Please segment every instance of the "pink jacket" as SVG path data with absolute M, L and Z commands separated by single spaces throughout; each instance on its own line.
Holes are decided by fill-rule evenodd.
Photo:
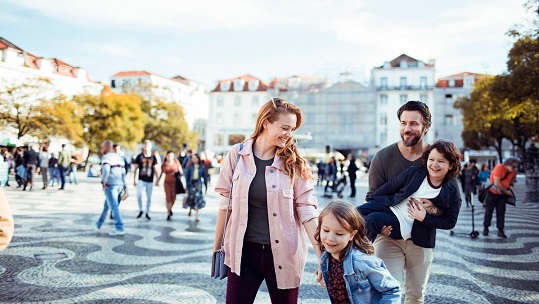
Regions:
M 283 160 L 276 155 L 273 164 L 266 168 L 265 176 L 267 191 L 268 213 L 272 253 L 273 253 L 278 288 L 286 289 L 299 287 L 306 260 L 308 238 L 302 223 L 318 216 L 317 201 L 313 195 L 313 187 L 312 182 L 296 176 L 293 186 L 288 175 L 283 171 L 284 165 Z M 250 185 L 256 173 L 256 169 L 252 152 L 252 139 L 244 143 L 243 149 L 239 152 L 241 156 L 234 172 L 234 168 L 240 145 L 236 144 L 224 158 L 215 190 L 220 194 L 220 209 L 227 209 L 229 192 L 231 181 L 234 182 L 232 194 L 231 213 L 225 237 L 224 248 L 226 254 L 224 263 L 229 266 L 232 272 L 240 275 L 240 271 L 243 242 L 248 220 L 248 194 Z

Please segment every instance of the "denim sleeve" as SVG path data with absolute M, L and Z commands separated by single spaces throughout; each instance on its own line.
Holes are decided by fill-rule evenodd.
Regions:
M 363 270 L 366 275 L 368 280 L 373 288 L 377 290 L 381 295 L 380 304 L 401 304 L 401 291 L 399 282 L 393 277 L 391 275 L 381 260 L 380 259 L 379 263 L 365 263 Z

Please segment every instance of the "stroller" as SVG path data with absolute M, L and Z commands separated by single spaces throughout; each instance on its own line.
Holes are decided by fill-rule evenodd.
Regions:
M 473 193 L 470 193 L 471 203 L 472 222 L 472 230 L 469 234 L 465 233 L 461 233 L 459 234 L 469 235 L 473 240 L 473 238 L 477 238 L 479 234 L 479 232 L 475 230 L 474 217 L 474 204 Z M 452 229 L 450 232 L 450 236 L 452 236 L 459 233 L 455 233 Z
M 338 198 L 343 198 L 342 192 L 344 191 L 345 187 L 347 184 L 347 177 L 343 173 L 342 177 L 332 184 L 331 188 L 323 194 L 323 197 L 328 198 L 333 198 L 333 194 L 336 193 Z

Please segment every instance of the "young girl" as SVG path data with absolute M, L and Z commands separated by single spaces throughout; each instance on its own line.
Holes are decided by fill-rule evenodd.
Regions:
M 352 204 L 339 200 L 334 200 L 323 209 L 319 216 L 319 223 L 316 234 L 316 240 L 320 243 L 320 248 L 323 252 L 321 258 L 321 268 L 323 277 L 332 303 L 401 303 L 401 291 L 398 281 L 392 277 L 382 260 L 372 255 L 374 251 L 372 244 L 365 235 L 365 222 L 357 210 Z
M 373 242 L 384 226 L 391 226 L 392 228 L 390 236 L 394 239 L 411 239 L 416 245 L 426 248 L 434 248 L 436 229 L 451 229 L 455 226 L 460 208 L 460 196 L 459 191 L 453 180 L 457 175 L 460 169 L 460 152 L 452 142 L 438 140 L 427 148 L 423 154 L 422 158 L 424 166 L 418 167 L 410 167 L 393 179 L 389 181 L 369 196 L 366 203 L 358 207 L 359 212 L 365 217 L 368 238 Z

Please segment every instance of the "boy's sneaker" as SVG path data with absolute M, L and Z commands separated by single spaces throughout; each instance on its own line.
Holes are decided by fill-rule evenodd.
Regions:
M 94 222 L 92 225 L 92 228 L 93 226 L 94 230 L 99 231 L 100 229 L 100 228 L 97 223 L 98 222 Z
M 109 231 L 109 235 L 114 236 L 120 235 L 124 235 L 126 234 L 124 230 L 120 230 L 116 229 L 117 230 L 114 230 L 110 232 Z

